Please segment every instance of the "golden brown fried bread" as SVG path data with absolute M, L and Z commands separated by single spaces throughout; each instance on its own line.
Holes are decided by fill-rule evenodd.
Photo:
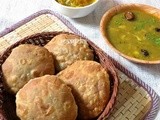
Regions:
M 77 116 L 77 106 L 75 102 L 74 98 L 71 92 L 71 88 L 69 87 L 65 84 L 59 79 L 56 76 L 52 75 L 46 75 L 41 77 L 35 78 L 29 81 L 23 88 L 19 90 L 16 96 L 16 110 L 17 114 L 21 120 L 75 120 Z
M 2 66 L 2 68 L 4 79 L 4 83 L 9 91 L 13 93 L 17 93 L 17 91 L 21 88 L 31 79 L 37 77 L 42 76 L 46 74 L 53 74 L 54 72 L 54 63 L 53 56 L 46 48 L 33 45 L 25 44 L 24 45 L 20 45 L 17 47 L 13 49 L 11 53 Z
M 70 34 L 62 34 L 55 36 L 49 43 L 45 45 L 45 49 L 46 47 L 51 53 L 52 51 L 55 61 L 55 65 L 57 72 L 58 72 L 64 69 L 69 65 L 70 65 L 74 62 L 78 60 L 93 60 L 94 54 L 93 56 L 93 52 L 89 47 L 88 43 L 83 39 L 76 35 Z
M 69 86 L 72 88 L 72 92 L 75 98 L 76 102 L 78 106 L 78 118 L 83 119 L 89 119 L 97 117 L 104 109 L 108 102 L 110 95 L 110 85 L 109 76 L 108 74 L 102 66 L 98 63 L 94 61 L 77 61 L 70 66 L 69 66 L 58 74 L 57 76 L 62 80 Z

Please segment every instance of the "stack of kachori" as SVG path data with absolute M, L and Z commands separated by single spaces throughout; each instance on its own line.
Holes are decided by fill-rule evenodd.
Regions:
M 110 84 L 109 75 L 107 71 L 102 67 L 100 63 L 94 61 L 94 54 L 87 41 L 79 36 L 74 34 L 63 33 L 55 36 L 54 38 L 43 47 L 27 44 L 20 45 L 13 49 L 11 53 L 2 66 L 3 75 L 4 79 L 3 81 L 5 85 L 6 90 L 16 96 L 16 112 L 18 117 L 22 120 L 77 120 L 75 119 L 87 120 L 96 118 L 102 113 L 106 106 L 110 98 Z

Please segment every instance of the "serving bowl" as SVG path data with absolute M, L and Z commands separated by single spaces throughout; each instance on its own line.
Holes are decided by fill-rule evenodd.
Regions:
M 142 59 L 131 56 L 121 51 L 115 47 L 111 41 L 110 37 L 110 33 L 106 30 L 109 24 L 113 18 L 115 16 L 119 14 L 119 13 L 123 13 L 130 12 L 135 10 L 143 12 L 156 18 L 160 20 L 160 10 L 151 6 L 142 4 L 122 4 L 114 7 L 107 11 L 106 12 L 103 16 L 100 23 L 100 30 L 103 37 L 109 47 L 110 47 L 116 52 L 123 57 L 131 61 L 136 63 L 151 64 L 156 64 L 160 63 L 160 59 L 151 60 L 147 59 Z M 143 49 L 141 49 L 141 51 L 144 55 L 149 56 L 149 52 L 148 54 L 147 51 Z M 116 39 L 119 39 L 118 35 L 115 32 Z M 127 34 L 128 30 L 126 30 L 124 34 L 124 35 Z M 132 47 L 136 47 L 131 44 L 133 43 L 130 43 Z M 142 28 L 143 31 L 145 31 L 145 28 Z M 131 52 L 129 49 L 127 52 Z M 135 18 L 135 22 L 136 20 L 138 18 Z M 131 17 L 130 15 L 127 17 Z M 160 54 L 156 54 L 159 55 L 160 57 Z M 146 20 L 145 20 L 143 21 L 148 21 Z M 158 33 L 159 35 L 160 33 L 160 32 Z M 125 17 L 127 16 L 123 16 Z M 122 18 L 124 19 L 126 18 Z M 142 25 L 141 23 L 140 25 Z M 150 26 L 152 26 L 151 24 Z M 158 29 L 159 31 L 159 28 Z M 145 45 L 144 46 L 145 48 Z M 152 56 L 152 53 L 151 54 Z
M 37 33 L 26 37 L 12 45 L 4 51 L 4 52 L 0 58 L 0 119 L 5 120 L 18 120 L 16 113 L 15 96 L 14 96 L 10 94 L 4 89 L 3 80 L 2 65 L 8 57 L 13 49 L 19 45 L 24 44 L 32 44 L 40 46 L 44 46 L 45 45 L 53 38 L 57 35 L 64 33 L 70 34 L 74 34 L 73 33 L 63 32 L 59 32 L 53 31 L 55 32 L 47 32 Z M 87 40 L 88 43 L 91 49 L 93 50 L 94 54 L 94 60 L 100 63 L 104 69 L 108 72 L 109 76 L 111 93 L 110 91 L 110 97 L 109 101 L 104 110 L 96 119 L 101 120 L 107 117 L 112 109 L 116 100 L 117 95 L 118 91 L 119 80 L 117 74 L 116 69 L 114 65 L 104 52 L 93 43 L 89 40 Z
M 93 12 L 100 0 L 96 0 L 92 3 L 86 6 L 78 7 L 76 7 L 66 6 L 59 3 L 55 0 L 53 0 L 53 4 L 56 11 L 61 14 L 70 18 L 78 18 L 86 16 L 92 12 Z

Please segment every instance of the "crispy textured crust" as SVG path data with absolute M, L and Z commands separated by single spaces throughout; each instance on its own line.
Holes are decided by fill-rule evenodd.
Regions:
M 66 83 L 66 84 L 72 88 L 73 94 L 75 98 L 79 109 L 78 118 L 83 119 L 89 119 L 97 117 L 104 109 L 107 104 L 108 101 L 110 96 L 110 85 L 109 76 L 108 74 L 102 66 L 98 63 L 94 61 L 77 61 L 70 66 L 65 69 L 58 74 L 58 77 Z
M 55 59 L 55 65 L 57 72 L 58 72 L 64 69 L 69 65 L 70 65 L 74 62 L 78 60 L 93 60 L 94 54 L 93 56 L 93 52 L 89 47 L 88 42 L 87 44 L 86 40 L 80 38 L 79 36 L 71 34 L 61 34 L 56 36 L 49 42 L 49 43 L 45 45 L 45 49 L 46 47 L 53 55 Z
M 4 83 L 6 86 L 7 90 L 13 93 L 17 93 L 17 91 L 21 88 L 31 79 L 37 77 L 42 76 L 46 74 L 54 74 L 54 64 L 53 55 L 45 48 L 28 44 L 23 44 L 25 45 L 20 45 L 12 50 L 11 54 L 10 55 L 6 60 L 2 66 L 2 68 L 4 79 Z
M 44 75 L 46 76 L 36 78 L 29 81 L 23 88 L 19 90 L 16 96 L 16 110 L 17 114 L 21 120 L 75 120 L 77 116 L 77 106 L 76 104 L 70 88 L 54 75 Z

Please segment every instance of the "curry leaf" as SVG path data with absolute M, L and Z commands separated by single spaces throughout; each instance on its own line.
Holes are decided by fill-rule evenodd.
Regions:
M 156 44 L 159 45 L 160 45 L 160 38 L 157 38 L 155 41 Z

